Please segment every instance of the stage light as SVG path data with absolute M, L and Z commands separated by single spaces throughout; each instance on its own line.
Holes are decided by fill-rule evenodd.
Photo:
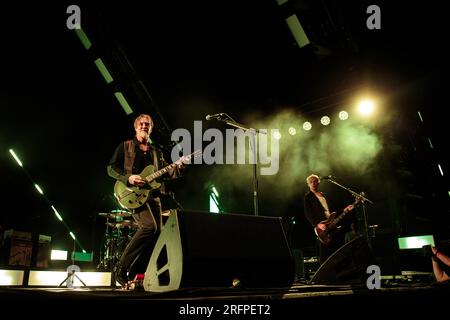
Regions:
M 61 283 L 62 279 L 67 278 L 67 271 L 50 271 L 30 270 L 28 282 L 28 286 L 54 286 L 58 287 Z M 77 272 L 80 279 L 83 279 L 83 282 L 88 286 L 105 286 L 109 287 L 111 284 L 111 272 Z M 83 285 L 78 278 L 75 278 L 73 282 L 73 287 L 80 287 Z
M 23 164 L 22 163 L 13 150 L 14 149 L 9 149 L 9 151 L 10 153 L 19 165 L 19 166 L 23 167 Z
M 107 83 L 108 84 L 112 82 L 113 80 L 112 76 L 103 62 L 101 58 L 99 58 L 94 61 L 94 62 L 100 72 L 104 78 Z
M 71 259 L 74 261 L 88 262 L 92 262 L 93 260 L 93 253 L 89 253 L 83 252 L 74 251 L 73 253 L 72 251 Z
M 120 92 L 115 92 L 114 94 L 119 103 L 122 107 L 126 114 L 127 115 L 129 115 L 133 113 L 133 111 L 122 93 Z
M 367 100 L 362 100 L 358 105 L 358 111 L 363 115 L 367 116 L 373 113 L 375 106 L 375 105 L 374 101 L 365 99 Z
M 24 274 L 26 272 L 22 270 L 0 270 L 0 286 L 16 286 L 23 285 Z
M 340 120 L 347 120 L 349 116 L 348 112 L 346 111 L 340 111 L 338 116 Z
M 74 30 L 76 34 L 82 43 L 86 50 L 88 50 L 92 45 L 91 41 L 89 39 L 86 34 L 80 26 L 79 28 L 75 28 Z
M 423 123 L 424 122 L 420 111 L 418 111 L 418 115 L 421 122 Z
M 42 189 L 41 189 L 39 185 L 35 184 L 34 185 L 36 189 L 37 189 L 39 193 L 43 195 L 44 194 Z
M 423 246 L 428 245 L 435 246 L 434 238 L 433 235 L 424 235 L 420 236 L 400 237 L 399 236 L 398 241 L 399 249 L 421 249 Z
M 438 164 L 438 168 L 440 172 L 441 176 L 445 176 L 444 175 L 442 168 L 440 164 Z
M 291 32 L 299 47 L 300 48 L 301 48 L 309 44 L 310 42 L 298 18 L 296 14 L 294 14 L 285 19 L 285 20 Z
M 67 230 L 70 231 L 69 227 L 64 223 L 62 218 L 60 214 L 58 213 L 56 209 L 45 196 L 42 188 L 36 183 L 34 181 L 31 176 L 23 165 L 22 163 L 13 150 L 14 149 L 9 149 L 9 151 L 12 156 L 19 165 L 23 169 L 30 180 L 31 182 L 40 194 L 44 196 L 44 198 L 52 209 L 57 217 L 64 225 Z M 82 250 L 84 250 L 83 246 L 81 244 L 78 240 L 76 240 L 75 236 L 71 231 L 70 233 L 71 237 L 72 237 Z
M 329 117 L 327 116 L 323 116 L 320 121 L 322 125 L 326 126 L 330 124 L 331 121 Z
M 280 132 L 279 131 L 275 131 L 274 133 L 273 131 L 273 138 L 278 139 L 276 140 L 280 140 L 282 136 Z
M 215 213 L 220 213 L 225 211 L 220 203 L 219 197 L 219 193 L 215 186 L 214 185 L 210 185 L 209 188 L 210 189 L 209 196 L 209 211 Z
M 56 209 L 52 204 L 51 207 L 53 210 L 57 218 L 61 221 L 63 221 L 62 217 L 60 215 Z
M 215 199 L 214 194 L 210 194 L 209 201 L 209 211 L 215 213 L 220 213 L 220 211 L 216 201 L 216 197 Z
M 307 131 L 311 130 L 312 126 L 312 124 L 308 121 L 307 121 L 303 123 L 303 128 L 306 132 Z
M 67 260 L 68 252 L 64 250 L 51 250 L 51 255 L 50 259 L 53 260 L 65 261 Z
M 214 193 L 218 198 L 219 196 L 219 194 L 216 188 L 214 187 L 216 186 L 212 186 L 212 188 L 211 188 Z
M 294 127 L 290 127 L 288 130 L 289 134 L 292 135 L 296 135 L 296 129 Z

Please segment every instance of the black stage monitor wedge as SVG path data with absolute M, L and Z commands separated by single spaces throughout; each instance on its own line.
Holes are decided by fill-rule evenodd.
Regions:
M 374 263 L 374 258 L 365 238 L 366 237 L 361 236 L 345 244 L 330 256 L 319 268 L 313 276 L 310 281 L 313 284 L 361 284 L 365 282 L 369 275 L 366 272 L 368 266 Z
M 243 287 L 287 287 L 291 285 L 294 279 L 294 263 L 282 225 L 281 218 L 233 214 L 221 214 L 192 211 L 174 211 L 167 220 L 151 255 L 146 271 L 144 281 L 144 290 L 152 292 L 165 292 L 190 287 L 230 287 L 238 283 Z

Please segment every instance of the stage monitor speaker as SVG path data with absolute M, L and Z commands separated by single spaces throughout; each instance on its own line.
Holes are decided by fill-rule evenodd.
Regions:
M 188 287 L 230 287 L 239 283 L 242 287 L 286 287 L 292 284 L 294 277 L 294 263 L 282 225 L 281 218 L 231 214 L 223 214 L 189 211 L 174 211 L 167 220 L 151 255 L 144 278 L 144 290 L 154 292 L 166 292 Z
M 372 252 L 367 243 L 365 237 L 361 236 L 345 244 L 330 256 L 319 268 L 313 276 L 310 281 L 313 284 L 359 284 L 364 283 L 369 275 L 366 272 L 368 266 L 375 263 L 375 262 Z

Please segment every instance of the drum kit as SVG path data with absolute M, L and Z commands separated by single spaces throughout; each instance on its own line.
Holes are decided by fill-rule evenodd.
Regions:
M 103 271 L 112 271 L 114 267 L 120 258 L 121 255 L 126 246 L 135 232 L 138 224 L 132 219 L 132 215 L 129 211 L 123 210 L 113 210 L 110 212 L 102 212 L 97 214 L 100 216 L 106 218 L 105 227 L 106 225 L 105 234 L 105 239 L 103 249 L 103 251 L 100 256 L 101 258 L 97 269 Z

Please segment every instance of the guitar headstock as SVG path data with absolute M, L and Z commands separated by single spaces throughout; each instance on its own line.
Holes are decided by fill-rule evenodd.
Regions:
M 184 156 L 185 160 L 189 161 L 190 163 L 191 159 L 193 159 L 202 155 L 202 150 L 197 150 L 192 153 L 186 156 Z
M 363 203 L 365 199 L 365 194 L 363 191 L 361 194 L 357 195 L 355 195 L 355 200 L 353 204 L 355 206 L 359 204 L 359 203 Z
M 202 150 L 197 150 L 193 152 L 190 156 L 190 158 L 194 158 L 198 157 L 202 155 Z

